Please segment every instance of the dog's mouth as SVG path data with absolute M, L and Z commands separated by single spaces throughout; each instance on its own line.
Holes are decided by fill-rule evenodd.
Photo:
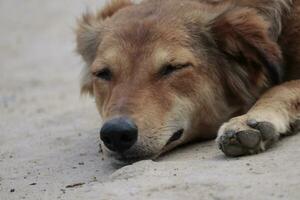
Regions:
M 184 132 L 184 129 L 179 129 L 181 130 L 176 131 L 170 138 L 166 144 L 166 146 L 170 145 L 171 143 L 175 143 L 174 142 L 179 140 L 179 138 L 180 140 Z

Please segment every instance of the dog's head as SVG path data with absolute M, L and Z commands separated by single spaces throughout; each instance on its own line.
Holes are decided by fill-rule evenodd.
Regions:
M 119 160 L 128 161 L 154 157 L 181 144 L 197 139 L 206 139 L 214 137 L 220 124 L 231 116 L 240 112 L 252 103 L 255 98 L 266 86 L 270 81 L 278 77 L 278 67 L 280 60 L 280 52 L 277 46 L 268 36 L 268 25 L 254 10 L 246 9 L 228 8 L 227 4 L 203 4 L 193 1 L 168 0 L 162 1 L 147 1 L 137 5 L 125 0 L 117 0 L 108 5 L 97 15 L 87 14 L 80 20 L 77 32 L 77 42 L 78 50 L 87 65 L 82 82 L 82 92 L 90 94 L 95 97 L 98 110 L 104 120 L 104 124 L 101 130 L 101 139 L 105 147 L 105 153 Z

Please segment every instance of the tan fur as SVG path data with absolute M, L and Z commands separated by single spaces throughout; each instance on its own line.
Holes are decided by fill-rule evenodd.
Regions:
M 91 94 L 95 97 L 98 110 L 104 121 L 120 116 L 128 116 L 134 120 L 139 130 L 139 138 L 136 144 L 121 157 L 125 159 L 139 159 L 147 157 L 154 157 L 179 145 L 200 139 L 210 139 L 215 137 L 219 128 L 218 142 L 224 152 L 229 155 L 256 153 L 265 150 L 272 142 L 264 140 L 264 134 L 247 125 L 247 121 L 254 120 L 271 124 L 274 135 L 286 134 L 299 118 L 300 86 L 299 81 L 287 82 L 300 78 L 300 5 L 299 0 L 272 0 L 268 1 L 254 0 L 146 0 L 136 5 L 127 0 L 113 0 L 97 14 L 85 14 L 79 22 L 77 33 L 77 49 L 87 66 L 83 69 L 82 92 Z M 257 138 L 251 137 L 246 145 L 235 140 L 231 144 L 228 131 L 235 131 L 230 136 L 237 138 L 243 133 L 262 134 L 259 146 L 247 147 Z M 167 76 L 161 74 L 165 66 L 186 66 Z M 170 144 L 168 142 L 173 133 L 184 128 L 184 134 L 180 139 Z M 104 70 L 109 70 L 112 78 L 108 81 L 95 76 Z M 107 154 L 119 158 L 118 154 L 106 150 Z M 220 126 L 231 118 L 230 122 Z M 275 86 L 285 81 L 283 85 Z M 243 139 L 249 135 L 242 135 Z

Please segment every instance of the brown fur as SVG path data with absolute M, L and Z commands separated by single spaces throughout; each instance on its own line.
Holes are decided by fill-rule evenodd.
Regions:
M 259 147 L 246 148 L 244 143 L 225 143 L 229 137 L 227 133 L 233 129 L 237 133 L 254 129 L 246 125 L 248 119 L 267 122 L 274 126 L 274 134 L 283 134 L 289 132 L 289 128 L 299 117 L 300 88 L 298 80 L 275 87 L 281 83 L 300 78 L 300 5 L 299 0 L 155 0 L 146 0 L 139 4 L 135 4 L 127 0 L 114 0 L 97 14 L 85 14 L 79 22 L 77 33 L 77 50 L 88 66 L 83 71 L 82 92 L 95 96 L 98 109 L 104 121 L 119 116 L 130 116 L 139 127 L 139 141 L 121 158 L 126 159 L 137 159 L 156 156 L 181 144 L 199 139 L 207 139 L 215 137 L 220 125 L 236 115 L 242 115 L 223 125 L 219 131 L 218 143 L 227 155 L 256 153 L 265 149 L 270 142 L 261 139 Z M 182 65 L 187 66 L 167 76 L 159 74 L 169 64 L 175 66 Z M 166 143 L 177 129 L 184 129 L 184 136 L 171 144 Z M 94 75 L 105 69 L 112 74 L 111 81 L 102 80 Z M 108 153 L 118 158 L 116 154 L 108 151 Z M 285 97 L 279 96 L 283 92 Z M 275 125 L 280 121 L 280 125 Z
M 99 12 L 99 17 L 100 15 L 102 19 L 106 19 L 107 17 L 111 17 L 114 13 L 120 9 L 121 9 L 128 6 L 129 6 L 134 4 L 129 0 L 111 0 L 111 2 L 110 2 L 102 9 L 103 10 Z

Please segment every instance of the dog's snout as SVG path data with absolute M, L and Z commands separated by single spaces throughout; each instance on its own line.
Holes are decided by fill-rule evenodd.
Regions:
M 137 140 L 138 133 L 138 129 L 135 123 L 130 119 L 126 117 L 122 117 L 114 119 L 113 119 L 105 123 L 102 128 L 100 132 L 100 137 L 103 142 L 107 148 L 113 151 L 121 153 L 124 152 L 134 145 Z

